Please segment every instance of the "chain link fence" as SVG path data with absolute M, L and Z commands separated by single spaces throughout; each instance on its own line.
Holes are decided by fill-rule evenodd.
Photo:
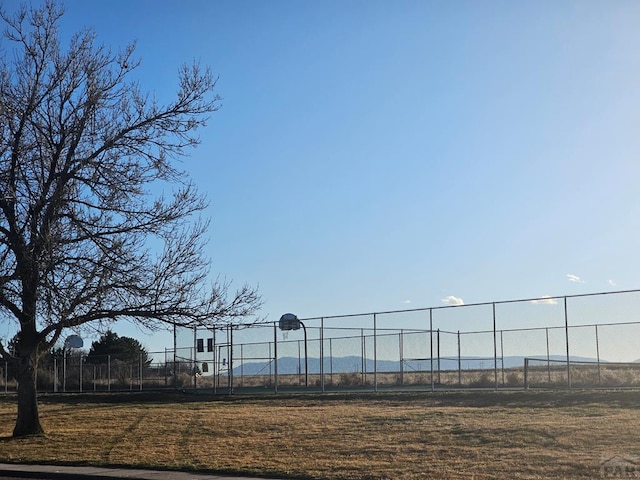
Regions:
M 327 391 L 398 389 L 443 390 L 465 388 L 519 389 L 530 388 L 611 388 L 640 387 L 640 314 L 640 290 L 531 299 L 350 315 L 301 318 L 299 330 L 281 331 L 277 322 L 247 325 L 226 325 L 209 328 L 176 329 L 173 348 L 134 358 L 111 356 L 89 358 L 75 351 L 41 361 L 38 376 L 39 391 L 62 392 L 118 391 L 168 388 L 209 390 L 215 393 L 316 390 Z M 7 393 L 16 390 L 15 376 L 10 363 L 0 364 L 0 391 Z

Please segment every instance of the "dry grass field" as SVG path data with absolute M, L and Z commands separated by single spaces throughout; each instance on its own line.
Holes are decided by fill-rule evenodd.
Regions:
M 41 417 L 47 436 L 22 439 L 9 438 L 15 419 L 14 397 L 0 398 L 0 461 L 131 466 L 167 469 L 212 471 L 284 478 L 335 479 L 594 479 L 609 474 L 600 467 L 607 460 L 637 462 L 640 458 L 640 391 L 590 392 L 520 392 L 462 392 L 443 394 L 405 394 L 243 397 L 212 400 L 204 395 L 150 394 L 79 396 L 44 396 L 41 403 Z

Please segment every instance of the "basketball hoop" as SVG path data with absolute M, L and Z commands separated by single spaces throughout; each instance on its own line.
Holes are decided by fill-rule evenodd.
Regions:
M 293 330 L 297 330 L 301 328 L 302 324 L 295 314 L 288 313 L 283 315 L 282 315 L 279 321 L 279 328 L 284 331 Z

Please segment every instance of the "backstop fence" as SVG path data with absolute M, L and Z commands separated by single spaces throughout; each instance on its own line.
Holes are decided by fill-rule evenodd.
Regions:
M 640 290 L 623 291 L 411 309 L 363 314 L 300 318 L 300 330 L 281 331 L 277 321 L 254 324 L 215 325 L 210 328 L 177 328 L 173 347 L 135 359 L 110 356 L 89 361 L 84 354 L 69 352 L 41 363 L 38 382 L 41 391 L 95 391 L 136 390 L 156 388 L 206 389 L 223 394 L 248 392 L 312 390 L 321 391 L 399 389 L 437 390 L 467 388 L 617 388 L 640 387 L 640 299 Z M 6 392 L 16 389 L 10 364 L 0 365 L 0 387 Z

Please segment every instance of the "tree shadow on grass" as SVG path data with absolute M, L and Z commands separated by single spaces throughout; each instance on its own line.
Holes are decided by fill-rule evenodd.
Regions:
M 45 432 L 41 434 L 28 435 L 16 437 L 10 435 L 8 436 L 0 436 L 0 444 L 5 443 L 13 442 L 17 442 L 27 440 L 40 439 L 45 440 L 48 438 Z

